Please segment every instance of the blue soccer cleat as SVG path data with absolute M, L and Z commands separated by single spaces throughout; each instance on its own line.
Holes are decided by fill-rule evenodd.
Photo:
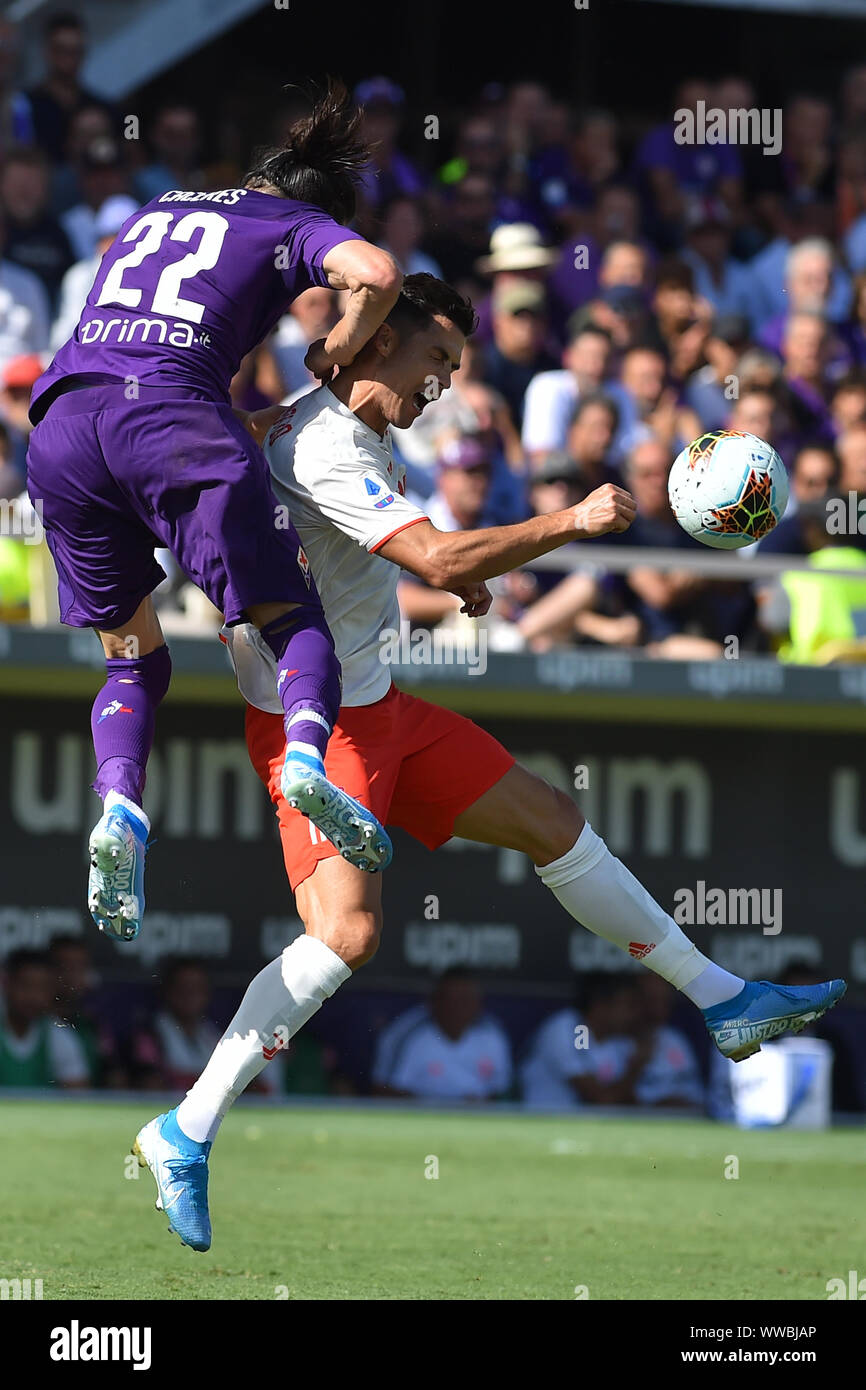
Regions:
M 157 1184 L 156 1209 L 165 1212 L 170 1221 L 169 1232 L 178 1234 L 182 1244 L 200 1253 L 209 1249 L 212 1235 L 208 1207 L 208 1159 L 211 1143 L 198 1143 L 187 1138 L 177 1124 L 176 1111 L 172 1110 L 157 1117 L 142 1128 L 135 1139 L 132 1150 L 141 1165 L 149 1168 Z
M 90 867 L 88 886 L 88 907 L 100 931 L 121 941 L 132 941 L 140 932 L 144 910 L 144 863 L 147 844 L 148 824 L 125 805 L 114 802 L 105 812 L 91 834 L 89 843 Z
M 846 981 L 838 979 L 814 985 L 793 987 L 778 985 L 768 981 L 747 982 L 741 992 L 729 1000 L 702 1011 L 709 1032 L 721 1054 L 737 1063 L 759 1051 L 762 1043 L 789 1032 L 797 1034 L 835 1005 L 846 992 Z
M 367 872 L 378 872 L 390 865 L 393 849 L 389 836 L 374 814 L 328 779 L 322 763 L 302 753 L 292 752 L 286 756 L 281 779 L 282 793 L 289 806 L 305 815 L 339 851 L 348 862 Z

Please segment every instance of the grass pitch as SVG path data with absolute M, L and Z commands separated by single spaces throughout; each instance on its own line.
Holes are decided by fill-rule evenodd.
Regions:
M 44 1299 L 345 1300 L 573 1300 L 582 1285 L 590 1299 L 826 1300 L 826 1282 L 861 1266 L 866 1224 L 862 1201 L 862 1134 L 857 1130 L 812 1133 L 740 1131 L 699 1121 L 557 1118 L 474 1112 L 451 1114 L 389 1110 L 237 1108 L 224 1123 L 211 1163 L 212 1250 L 196 1255 L 167 1233 L 167 1219 L 154 1209 L 155 1184 L 128 1156 L 132 1138 L 154 1109 L 145 1096 L 140 1104 L 4 1101 L 0 1134 L 0 1278 L 42 1278 Z

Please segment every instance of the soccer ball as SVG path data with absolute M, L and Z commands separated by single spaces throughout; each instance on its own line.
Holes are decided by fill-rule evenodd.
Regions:
M 673 463 L 668 482 L 670 505 L 681 527 L 691 536 L 709 546 L 721 549 L 736 549 L 758 541 L 773 529 L 784 513 L 788 498 L 788 485 L 785 467 L 778 451 L 753 434 L 728 430 L 718 430 L 703 434 L 682 450 Z

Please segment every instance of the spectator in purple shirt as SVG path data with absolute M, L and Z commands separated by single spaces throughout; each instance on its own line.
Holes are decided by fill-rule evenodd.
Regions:
M 620 159 L 616 118 L 607 111 L 588 111 L 575 119 L 569 145 L 549 147 L 540 151 L 529 163 L 529 181 L 533 198 L 546 221 L 564 236 L 579 233 L 587 223 L 587 213 L 594 205 L 598 192 L 619 171 Z
M 439 170 L 438 181 L 445 191 L 470 175 L 477 174 L 491 180 L 495 191 L 493 220 L 498 223 L 530 222 L 541 230 L 547 229 L 547 217 L 531 195 L 522 159 L 510 159 L 503 126 L 490 115 L 483 113 L 471 116 L 458 127 L 454 156 Z
M 609 334 L 615 350 L 619 353 L 625 352 L 637 341 L 646 337 L 650 327 L 648 299 L 649 278 L 649 259 L 643 246 L 639 243 L 622 240 L 610 243 L 603 252 L 599 251 L 591 263 L 598 271 L 582 270 L 573 273 L 585 278 L 587 287 L 597 275 L 597 282 L 590 296 L 576 316 L 582 325 L 591 323 Z M 553 291 L 561 282 L 561 277 L 553 285 Z
M 589 221 L 590 231 L 582 227 L 579 234 L 573 233 L 562 245 L 559 258 L 549 277 L 553 325 L 563 338 L 569 315 L 596 296 L 605 262 L 605 253 L 614 245 L 624 244 L 638 246 L 645 258 L 644 274 L 655 257 L 651 245 L 641 237 L 641 216 L 640 201 L 635 191 L 625 184 L 611 184 L 599 190 Z M 605 284 L 632 283 L 629 279 L 605 279 Z M 586 248 L 582 255 L 578 255 L 579 248 Z
M 739 209 L 742 195 L 742 166 L 737 148 L 728 144 L 677 143 L 675 113 L 690 111 L 699 119 L 701 101 L 706 111 L 714 106 L 714 88 L 702 80 L 689 78 L 678 87 L 670 117 L 652 129 L 638 147 L 634 163 L 634 170 L 648 198 L 650 214 L 657 225 L 659 240 L 670 246 L 677 244 L 687 195 L 706 197 L 712 195 L 720 196 L 734 213 Z
M 788 318 L 782 343 L 783 379 L 788 388 L 796 426 L 804 436 L 832 443 L 835 433 L 829 409 L 829 394 L 827 386 L 827 366 L 831 343 L 831 335 L 826 321 L 818 314 L 799 311 Z

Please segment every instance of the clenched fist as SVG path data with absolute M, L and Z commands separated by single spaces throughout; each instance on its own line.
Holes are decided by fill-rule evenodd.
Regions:
M 493 600 L 492 595 L 484 582 L 468 584 L 452 591 L 464 601 L 459 611 L 473 617 L 484 616 L 489 610 Z
M 636 504 L 631 494 L 617 486 L 608 483 L 596 489 L 582 502 L 570 509 L 573 517 L 575 530 L 580 538 L 598 537 L 613 532 L 625 532 L 636 517 Z
M 335 365 L 328 355 L 325 349 L 325 338 L 319 338 L 310 344 L 305 356 L 304 365 L 321 383 L 325 384 L 329 383 L 333 375 Z

